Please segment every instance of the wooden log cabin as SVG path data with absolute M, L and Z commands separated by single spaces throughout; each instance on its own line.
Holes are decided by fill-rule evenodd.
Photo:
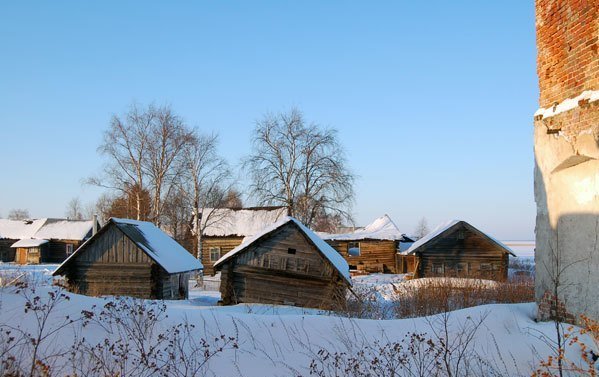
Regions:
M 412 271 L 407 268 L 408 272 L 413 272 L 415 278 L 428 277 L 465 277 L 491 279 L 502 281 L 507 279 L 509 256 L 516 256 L 508 247 L 464 221 L 455 220 L 440 226 L 416 242 L 406 251 L 400 255 L 400 266 L 404 266 L 412 260 Z
M 202 269 L 202 264 L 178 243 L 152 223 L 125 219 L 112 218 L 94 235 L 84 243 L 65 261 L 52 274 L 65 276 L 68 289 L 73 292 L 89 295 L 122 295 L 150 299 L 184 299 L 188 297 L 189 279 L 192 272 Z
M 90 220 L 76 220 L 46 218 L 34 220 L 10 220 L 0 219 L 0 257 L 3 262 L 15 262 L 19 264 L 61 263 L 91 235 L 94 221 Z
M 20 220 L 0 219 L 0 261 L 5 262 L 14 262 L 16 257 L 16 249 L 11 246 L 21 239 L 31 239 L 44 223 L 47 219 L 25 220 Z
M 221 283 L 220 288 L 222 301 L 225 305 L 243 303 L 281 304 L 326 309 L 333 309 L 345 304 L 346 291 L 351 283 L 348 264 L 336 251 L 309 229 L 293 217 L 286 217 L 248 239 L 225 255 L 215 263 L 215 268 L 221 271 Z
M 204 275 L 215 275 L 214 263 L 227 253 L 241 244 L 244 238 L 252 236 L 286 216 L 286 208 L 282 207 L 251 207 L 239 209 L 205 209 L 202 213 L 202 217 L 201 226 L 203 230 L 201 239 L 201 260 L 204 267 Z
M 42 249 L 37 263 L 61 263 L 69 256 L 86 240 L 92 236 L 95 221 L 98 227 L 97 220 L 82 220 L 58 219 L 48 218 L 39 230 L 34 234 L 33 238 L 40 240 L 47 240 L 48 244 Z M 36 263 L 34 258 L 29 259 L 28 263 Z M 16 263 L 21 263 L 18 259 Z
M 401 232 L 388 215 L 384 215 L 362 229 L 357 230 L 353 232 L 342 234 L 322 234 L 323 239 L 343 256 L 349 265 L 352 272 L 358 273 L 398 273 L 396 257 L 400 242 L 408 242 L 412 240 Z

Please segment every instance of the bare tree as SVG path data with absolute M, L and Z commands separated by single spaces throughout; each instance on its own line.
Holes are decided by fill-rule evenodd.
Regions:
M 423 216 L 419 221 L 414 232 L 414 236 L 415 236 L 419 239 L 423 237 L 430 232 L 427 219 Z
M 74 220 L 81 220 L 84 218 L 83 211 L 83 207 L 81 202 L 79 198 L 78 197 L 74 197 L 68 202 L 67 207 L 65 212 L 65 216 L 69 219 Z
M 29 219 L 30 217 L 29 211 L 26 209 L 11 209 L 8 213 L 8 219 L 15 220 L 22 220 Z
M 161 222 L 161 215 L 163 211 L 164 198 L 168 198 L 172 193 L 184 165 L 182 153 L 185 147 L 193 142 L 194 136 L 188 129 L 181 118 L 173 113 L 170 107 L 165 106 L 157 109 L 153 109 L 155 121 L 150 128 L 150 134 L 147 153 L 147 158 L 141 160 L 145 171 L 147 171 L 151 187 L 152 201 L 152 219 L 158 226 Z
M 337 213 L 349 219 L 354 196 L 353 185 L 355 178 L 346 165 L 343 149 L 338 140 L 336 130 L 324 128 L 314 123 L 307 124 L 299 110 L 293 109 L 287 113 L 266 116 L 257 122 L 253 139 L 253 151 L 244 164 L 252 179 L 250 188 L 253 196 L 264 205 L 282 205 L 286 207 L 289 215 L 294 216 L 309 226 L 313 226 L 317 217 L 323 213 Z
M 135 198 L 135 218 L 139 220 L 151 220 L 158 224 L 160 223 L 165 198 L 171 194 L 176 180 L 181 171 L 182 152 L 185 145 L 191 141 L 191 135 L 182 119 L 173 113 L 169 106 L 157 107 L 153 105 L 143 108 L 133 105 L 127 113 L 121 117 L 114 115 L 98 151 L 109 159 L 101 176 L 89 178 L 86 183 L 117 191 L 122 198 Z M 150 214 L 144 213 L 144 193 L 150 193 Z
M 222 207 L 231 187 L 231 173 L 225 160 L 219 156 L 217 151 L 218 141 L 217 135 L 204 135 L 196 131 L 190 143 L 186 144 L 184 154 L 183 191 L 192 211 L 192 220 L 190 224 L 190 230 L 196 241 L 196 257 L 201 260 L 202 238 L 205 229 L 219 219 L 223 212 L 216 211 L 206 211 L 207 208 L 217 208 Z

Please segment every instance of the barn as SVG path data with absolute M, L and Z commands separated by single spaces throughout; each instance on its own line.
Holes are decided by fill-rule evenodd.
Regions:
M 191 272 L 202 269 L 202 264 L 178 243 L 152 223 L 127 219 L 111 218 L 98 232 L 85 242 L 66 260 L 52 274 L 65 276 L 68 288 L 72 292 L 90 295 L 120 295 L 151 299 L 184 299 L 188 297 L 188 284 Z
M 283 207 L 247 207 L 249 208 L 233 209 L 227 208 L 215 209 L 207 208 L 202 212 L 201 225 L 203 231 L 201 244 L 202 254 L 201 260 L 204 267 L 204 275 L 214 275 L 215 271 L 212 265 L 224 255 L 241 244 L 244 238 L 252 236 L 286 216 L 287 209 Z
M 425 236 L 413 243 L 411 247 L 399 256 L 406 258 L 416 258 L 413 271 L 415 277 L 468 277 L 501 280 L 507 280 L 509 256 L 515 256 L 511 249 L 468 223 L 460 220 L 454 220 L 439 226 Z
M 298 220 L 287 216 L 253 236 L 245 239 L 243 243 L 226 254 L 215 263 L 215 268 L 221 271 L 221 283 L 220 288 L 223 304 L 252 303 L 279 304 L 326 309 L 332 309 L 344 304 L 347 289 L 351 284 L 348 265 L 341 255 Z
M 351 270 L 357 273 L 371 273 L 375 272 L 386 273 L 398 273 L 398 269 L 396 261 L 396 255 L 401 243 L 412 241 L 409 237 L 402 233 L 389 216 L 385 214 L 384 216 L 378 218 L 365 227 L 352 232 L 341 234 L 321 234 L 322 238 L 341 254 L 345 258 L 349 265 Z

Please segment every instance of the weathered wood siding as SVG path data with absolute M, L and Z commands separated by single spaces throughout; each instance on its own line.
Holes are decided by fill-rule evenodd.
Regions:
M 169 275 L 132 241 L 127 237 L 115 226 L 110 226 L 89 243 L 71 260 L 66 268 L 66 277 L 70 291 L 88 295 L 124 295 L 142 298 L 161 299 L 172 299 L 185 298 L 187 294 L 188 274 L 175 274 Z M 181 282 L 184 286 L 180 287 L 180 275 L 184 275 Z
M 357 270 L 372 273 L 380 272 L 389 273 L 397 273 L 396 259 L 397 247 L 397 242 L 390 240 L 372 240 L 350 241 L 345 241 L 327 240 L 327 242 L 343 256 L 350 266 L 350 270 Z M 350 256 L 348 252 L 349 244 L 355 242 L 360 242 L 360 256 Z
M 204 275 L 214 275 L 216 272 L 213 266 L 215 261 L 211 261 L 210 256 L 210 247 L 221 247 L 221 257 L 225 254 L 241 244 L 244 237 L 232 236 L 227 237 L 204 237 L 202 240 L 202 256 L 201 261 L 204 267 Z
M 0 261 L 5 262 L 14 262 L 16 257 L 16 250 L 10 246 L 19 240 L 7 239 L 0 239 Z
M 289 223 L 272 233 L 268 237 L 249 247 L 222 265 L 221 284 L 221 293 L 224 304 L 248 302 L 274 304 L 282 304 L 331 309 L 341 304 L 345 298 L 346 284 L 338 272 L 313 244 L 308 241 L 295 224 Z M 290 248 L 295 250 L 295 255 L 288 252 Z
M 508 254 L 500 247 L 478 232 L 474 231 L 468 226 L 461 225 L 450 229 L 439 237 L 425 245 L 417 253 L 417 277 L 432 277 L 437 276 L 460 277 L 472 277 L 499 280 L 506 280 L 508 270 Z

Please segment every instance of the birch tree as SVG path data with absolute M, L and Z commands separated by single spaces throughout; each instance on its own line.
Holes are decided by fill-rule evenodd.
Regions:
M 253 197 L 263 205 L 281 205 L 286 207 L 288 215 L 294 216 L 307 225 L 313 227 L 318 216 L 327 215 L 341 215 L 347 219 L 351 218 L 350 212 L 354 197 L 353 185 L 356 178 L 347 167 L 344 151 L 338 139 L 336 130 L 322 127 L 313 123 L 307 123 L 300 111 L 293 109 L 287 113 L 268 114 L 256 123 L 252 144 L 252 154 L 245 160 L 244 167 L 249 173 L 251 180 L 250 190 Z
M 135 198 L 136 214 L 136 220 L 147 220 L 142 215 L 142 193 L 146 190 L 147 178 L 143 161 L 146 157 L 149 146 L 150 129 L 154 120 L 155 114 L 154 107 L 150 106 L 147 110 L 140 110 L 137 105 L 132 105 L 129 111 L 123 116 L 113 115 L 108 129 L 104 132 L 102 144 L 98 148 L 98 152 L 108 159 L 101 176 L 89 178 L 86 183 L 120 192 L 122 196 Z M 135 193 L 132 188 L 136 188 Z
M 216 209 L 223 205 L 231 187 L 231 173 L 225 160 L 219 156 L 217 149 L 218 145 L 218 138 L 215 134 L 205 135 L 196 131 L 193 135 L 191 142 L 186 145 L 184 153 L 184 172 L 183 177 L 185 194 L 192 210 L 192 220 L 190 224 L 190 230 L 196 242 L 196 257 L 201 260 L 202 242 L 202 237 L 205 229 L 216 222 L 222 220 L 223 211 L 205 211 L 209 208 Z

